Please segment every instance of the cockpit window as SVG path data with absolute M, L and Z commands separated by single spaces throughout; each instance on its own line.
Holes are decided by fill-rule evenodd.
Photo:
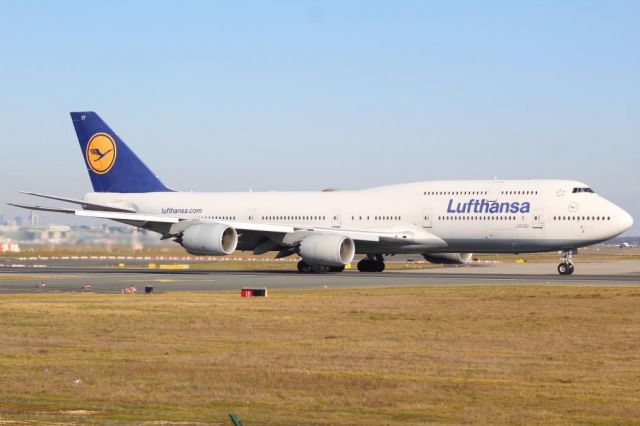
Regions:
M 591 188 L 585 187 L 581 188 L 573 188 L 572 193 L 580 193 L 584 192 L 589 193 L 594 193 L 594 192 Z

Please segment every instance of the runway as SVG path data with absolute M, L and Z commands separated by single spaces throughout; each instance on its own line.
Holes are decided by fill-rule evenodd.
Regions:
M 135 286 L 140 293 L 147 286 L 154 286 L 154 292 L 185 291 L 227 291 L 238 290 L 244 287 L 264 287 L 270 289 L 302 289 L 325 288 L 405 286 L 428 285 L 506 285 L 529 284 L 606 285 L 640 285 L 640 271 L 635 270 L 637 263 L 633 263 L 624 273 L 606 273 L 607 268 L 598 268 L 599 273 L 577 273 L 571 276 L 562 276 L 552 273 L 540 273 L 554 268 L 551 264 L 528 265 L 521 273 L 513 273 L 507 265 L 477 268 L 444 268 L 424 270 L 395 271 L 391 270 L 381 273 L 360 273 L 356 271 L 345 271 L 341 273 L 313 274 L 303 274 L 293 271 L 248 271 L 194 270 L 176 271 L 87 267 L 49 266 L 0 267 L 0 293 L 86 292 L 107 293 L 119 293 L 124 287 Z M 89 284 L 91 289 L 82 289 L 84 284 Z M 613 271 L 620 268 L 611 267 Z

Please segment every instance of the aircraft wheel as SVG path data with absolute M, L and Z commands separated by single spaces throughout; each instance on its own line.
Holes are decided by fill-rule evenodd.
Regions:
M 337 267 L 329 267 L 329 272 L 340 272 L 344 271 L 345 267 L 344 264 L 343 266 Z
M 322 273 L 329 272 L 330 268 L 328 266 L 324 265 L 312 265 L 311 267 L 311 271 L 315 273 Z
M 571 273 L 572 272 L 568 272 L 571 270 L 571 265 L 567 263 L 560 263 L 557 268 L 560 275 L 567 275 Z
M 312 272 L 312 266 L 302 260 L 297 263 L 297 268 L 300 273 L 307 273 Z
M 562 275 L 570 275 L 574 272 L 575 268 L 573 263 L 571 259 L 574 252 L 571 250 L 564 250 L 561 257 L 563 262 L 558 265 L 558 272 Z
M 357 267 L 360 272 L 380 272 L 384 271 L 385 267 L 385 262 L 377 260 L 372 260 L 366 258 L 357 263 Z
M 369 265 L 370 261 L 368 259 L 364 259 L 360 261 L 359 261 L 357 265 L 357 268 L 359 272 L 368 272 L 369 270 Z
M 366 258 L 358 262 L 358 270 L 361 272 L 376 272 L 377 270 L 376 266 L 377 266 L 375 261 Z

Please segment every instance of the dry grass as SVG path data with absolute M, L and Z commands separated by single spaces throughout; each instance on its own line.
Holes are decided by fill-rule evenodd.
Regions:
M 0 419 L 35 422 L 119 423 L 174 422 L 229 424 L 226 414 L 235 411 L 246 425 L 338 424 L 511 423 L 636 423 L 640 417 L 640 287 L 487 286 L 483 287 L 437 287 L 296 291 L 273 291 L 268 299 L 241 299 L 237 293 L 126 295 L 67 294 L 59 295 L 2 295 L 0 303 Z

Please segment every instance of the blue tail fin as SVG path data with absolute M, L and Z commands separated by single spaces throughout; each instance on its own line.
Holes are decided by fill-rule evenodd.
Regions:
M 95 112 L 72 112 L 71 116 L 93 187 L 95 192 L 139 193 L 144 192 L 165 192 L 170 191 L 110 128 Z

